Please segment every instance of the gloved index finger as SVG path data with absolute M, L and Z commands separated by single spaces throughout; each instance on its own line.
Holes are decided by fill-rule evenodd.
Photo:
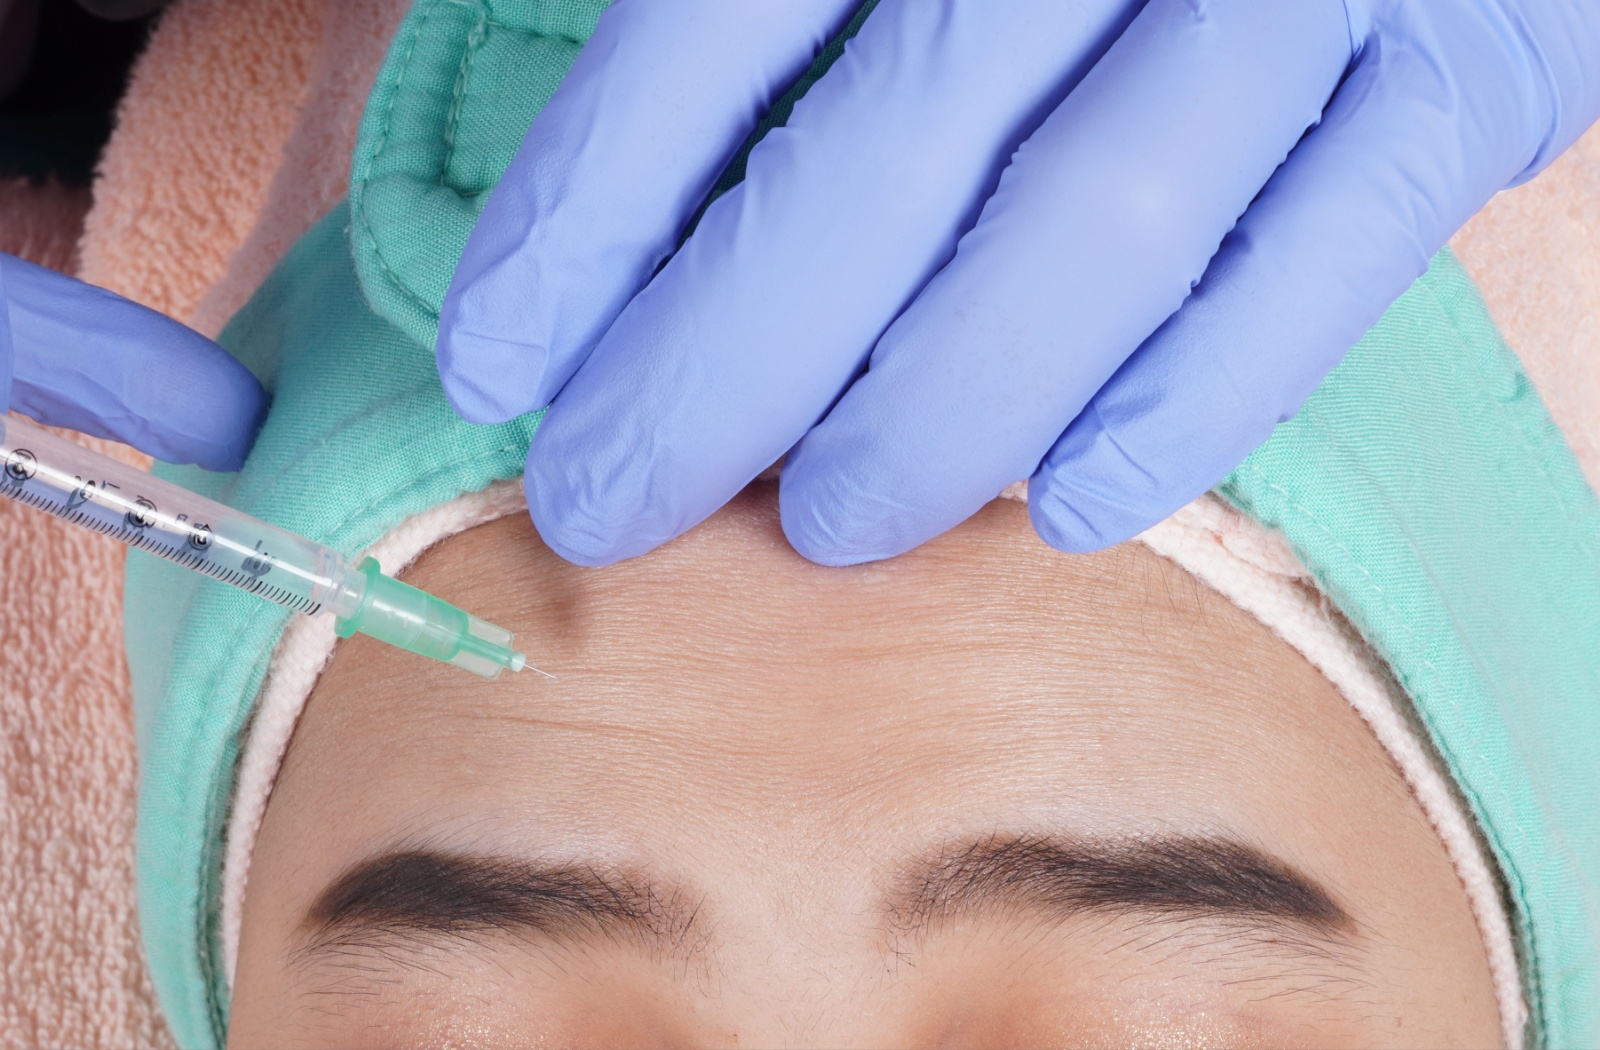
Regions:
M 104 290 L 10 256 L 0 255 L 0 286 L 9 320 L 12 378 L 9 406 L 47 424 L 69 427 L 91 435 L 122 441 L 161 459 L 219 470 L 239 469 L 247 455 L 266 410 L 267 397 L 256 377 L 217 344 L 169 317 Z
M 879 340 L 868 371 L 791 453 L 785 467 L 781 497 L 786 535 L 802 554 L 828 564 L 844 564 L 894 556 L 958 524 L 1015 480 L 1027 478 L 1084 405 L 1140 344 L 1179 308 L 1235 221 L 1319 114 L 1349 63 L 1348 29 L 1341 0 L 1222 0 L 1198 5 L 1185 0 L 1150 0 L 1116 44 L 1019 150 L 957 253 Z
M 442 305 L 436 350 L 444 392 L 466 420 L 485 423 L 501 421 L 545 405 L 668 254 L 735 152 L 777 96 L 800 76 L 826 41 L 844 25 L 861 0 L 790 0 L 780 4 L 698 0 L 620 0 L 608 8 L 561 85 L 532 125 L 470 235 Z
M 1041 0 L 1015 3 L 1009 17 L 997 20 L 981 5 L 882 0 L 834 66 L 794 109 L 793 119 L 753 150 L 747 179 L 709 207 L 699 227 L 645 291 L 634 298 L 552 405 L 530 450 L 525 484 L 531 513 L 546 543 L 570 560 L 595 565 L 642 553 L 703 519 L 792 446 L 851 381 L 880 333 L 946 259 L 1022 134 L 1089 67 L 1125 16 L 1125 0 L 1070 4 Z

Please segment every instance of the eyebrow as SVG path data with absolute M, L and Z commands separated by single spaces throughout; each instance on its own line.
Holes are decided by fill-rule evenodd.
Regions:
M 1192 837 L 1064 841 L 1046 836 L 995 836 L 963 844 L 907 869 L 890 901 L 891 927 L 901 936 L 921 933 L 942 920 L 985 910 L 1030 909 L 1065 917 L 1088 913 L 1145 916 L 1160 919 L 1240 919 L 1324 938 L 1345 939 L 1355 931 L 1355 923 L 1324 886 L 1276 858 L 1244 843 L 1222 838 Z
M 522 860 L 431 850 L 408 850 L 381 855 L 354 866 L 329 885 L 308 911 L 302 923 L 303 955 L 447 938 L 479 938 L 498 934 L 533 935 L 552 941 L 613 937 L 674 955 L 693 951 L 699 906 L 678 889 L 621 872 L 585 865 L 548 865 Z
M 1095 841 L 1034 836 L 993 836 L 945 848 L 904 870 L 887 896 L 891 932 L 899 937 L 915 936 L 961 914 L 1030 910 L 1061 918 L 1090 913 L 1172 920 L 1236 919 L 1327 939 L 1346 940 L 1356 925 L 1324 886 L 1252 846 L 1226 839 L 1186 837 Z M 559 942 L 608 937 L 672 955 L 693 956 L 706 948 L 699 898 L 682 887 L 633 872 L 428 850 L 387 853 L 357 864 L 332 883 L 311 906 L 302 923 L 302 956 L 423 943 L 439 939 L 511 935 Z

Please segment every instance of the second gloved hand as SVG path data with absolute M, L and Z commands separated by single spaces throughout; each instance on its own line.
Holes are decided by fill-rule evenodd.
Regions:
M 1090 550 L 1133 536 L 1216 483 L 1291 414 L 1461 224 L 1495 192 L 1539 171 L 1600 115 L 1600 4 L 1570 0 L 1014 0 L 882 0 L 832 69 L 750 156 L 746 181 L 714 203 L 675 256 L 679 234 L 757 118 L 858 6 L 855 0 L 617 0 L 525 140 L 468 242 L 442 310 L 437 356 L 447 395 L 467 419 L 491 422 L 554 402 L 528 456 L 527 493 L 535 525 L 554 549 L 578 563 L 601 564 L 647 551 L 700 521 L 786 452 L 781 494 L 785 532 L 803 555 L 834 565 L 892 556 L 957 524 L 1015 479 L 1030 478 L 1031 517 L 1043 538 L 1063 550 Z
M 265 413 L 267 398 L 258 381 L 244 366 L 210 340 L 166 316 L 111 293 L 0 252 L 0 411 L 9 406 L 41 422 L 125 442 L 155 457 L 175 463 L 194 463 L 211 470 L 236 470 L 242 465 Z

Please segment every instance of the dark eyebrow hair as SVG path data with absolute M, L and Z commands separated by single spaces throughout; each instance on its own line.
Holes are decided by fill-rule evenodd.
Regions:
M 1167 838 L 1096 841 L 1033 836 L 994 836 L 947 848 L 905 870 L 889 896 L 890 928 L 897 938 L 917 936 L 947 918 L 989 910 L 1037 909 L 1060 916 L 1094 913 L 1177 920 L 1202 918 L 1236 920 L 1344 942 L 1356 925 L 1325 888 L 1283 862 L 1243 843 L 1217 838 Z M 444 938 L 475 939 L 502 934 L 542 937 L 555 942 L 607 936 L 671 955 L 688 957 L 704 953 L 707 943 L 698 901 L 683 890 L 627 872 L 431 850 L 408 850 L 380 855 L 354 865 L 325 889 L 302 919 L 301 959 L 368 949 L 390 949 Z
M 349 869 L 325 889 L 304 916 L 302 955 L 391 946 L 397 942 L 450 938 L 478 938 L 498 934 L 539 935 L 554 941 L 608 935 L 671 954 L 690 954 L 697 946 L 692 936 L 699 909 L 684 892 L 621 872 L 580 865 L 545 865 L 528 861 L 433 850 L 408 850 L 370 858 Z
M 991 908 L 1036 908 L 1059 914 L 1132 914 L 1171 919 L 1244 919 L 1332 939 L 1344 939 L 1355 932 L 1355 923 L 1324 887 L 1280 860 L 1235 840 L 1199 837 L 1064 841 L 1044 836 L 994 836 L 949 849 L 907 871 L 890 903 L 893 931 L 902 936 L 918 934 L 943 919 Z

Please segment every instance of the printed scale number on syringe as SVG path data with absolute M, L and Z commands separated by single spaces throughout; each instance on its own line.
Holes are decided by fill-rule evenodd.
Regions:
M 164 511 L 145 495 L 124 492 L 113 481 L 65 474 L 42 464 L 28 448 L 11 449 L 0 482 L 0 494 L 116 539 L 308 615 L 316 615 L 322 604 L 313 598 L 313 590 L 325 590 L 331 581 L 284 563 L 263 548 L 265 540 L 257 537 L 252 547 L 245 545 L 249 538 L 218 535 L 209 523 L 192 521 L 188 513 Z

